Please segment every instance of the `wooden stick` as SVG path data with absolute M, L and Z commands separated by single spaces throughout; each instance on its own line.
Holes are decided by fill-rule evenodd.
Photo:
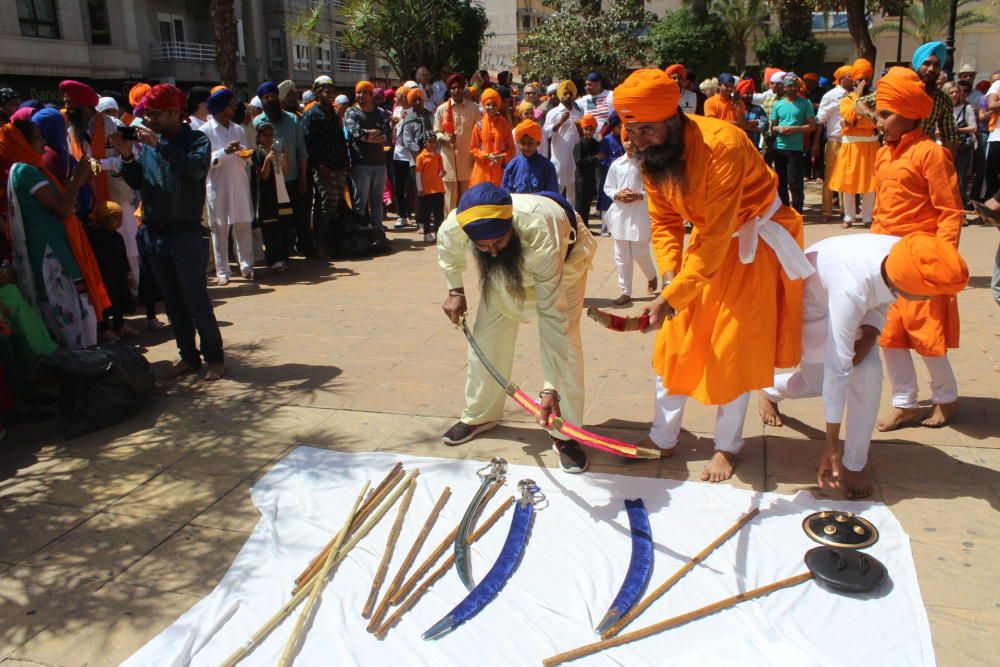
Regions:
M 394 467 L 387 478 L 388 482 L 383 479 L 384 484 L 383 488 L 372 492 L 363 504 L 352 524 L 349 532 L 354 532 L 384 498 L 395 489 L 404 474 L 399 463 L 399 468 Z M 309 564 L 303 572 L 296 578 L 293 593 L 297 593 L 301 588 L 304 582 L 312 578 L 319 570 L 332 549 L 335 536 L 331 540 Z
M 364 499 L 365 494 L 371 483 L 367 481 L 357 498 L 343 526 L 337 536 L 332 550 L 325 560 L 323 566 L 311 587 L 310 594 L 291 634 L 279 662 L 279 667 L 285 667 L 291 663 L 292 656 L 298 644 L 301 633 L 306 622 L 311 615 L 312 611 L 331 568 L 334 557 L 347 535 L 352 521 Z
M 796 585 L 812 579 L 812 572 L 805 572 L 719 601 L 695 610 L 613 638 L 603 640 L 559 654 L 543 660 L 544 667 L 551 667 L 587 656 L 605 649 L 617 646 L 637 640 L 712 614 L 741 602 L 766 595 L 774 591 Z
M 362 611 L 362 617 L 366 619 L 370 618 L 386 575 L 404 520 L 416 488 L 416 480 L 411 480 L 406 490 L 397 512 L 396 518 L 388 535 L 385 549 L 380 563 L 373 580 L 369 596 Z
M 426 540 L 429 533 L 451 496 L 451 488 L 446 486 L 423 526 L 395 577 L 386 591 L 385 595 L 375 611 L 367 628 L 368 632 L 374 632 L 381 623 L 388 609 L 391 598 L 401 586 L 404 578 Z
M 759 513 L 759 508 L 753 508 L 716 539 L 695 556 L 688 561 L 660 586 L 644 598 L 601 635 L 602 639 L 606 640 L 618 634 L 627 625 L 664 594 L 694 567 Z
M 383 639 L 387 633 L 409 609 L 413 607 L 432 585 L 448 571 L 454 563 L 455 559 L 454 552 L 445 559 L 438 569 L 431 573 L 381 626 L 374 633 L 378 639 Z M 496 523 L 509 507 L 513 505 L 515 498 L 509 497 L 473 534 L 469 539 L 469 545 L 479 539 L 492 525 Z
M 232 667 L 245 657 L 265 638 L 273 631 L 294 608 L 309 595 L 309 587 L 301 586 L 291 599 L 276 612 L 251 638 L 244 646 L 238 649 L 223 663 L 221 667 Z M 381 519 L 401 494 L 409 480 L 417 476 L 420 471 L 415 469 L 407 475 L 404 485 L 396 488 L 393 492 L 358 531 L 352 535 L 349 541 L 341 546 L 334 557 L 331 567 L 336 566 L 371 530 Z
M 431 554 L 417 569 L 406 582 L 390 599 L 391 605 L 398 605 L 434 564 L 455 540 L 460 527 L 456 526 Z M 491 486 L 484 498 L 484 507 L 501 488 L 503 482 L 498 482 Z

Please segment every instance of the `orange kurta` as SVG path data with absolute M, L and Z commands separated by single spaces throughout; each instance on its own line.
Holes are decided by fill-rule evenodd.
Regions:
M 743 112 L 743 106 L 741 101 L 735 97 L 725 100 L 717 93 L 705 101 L 704 110 L 704 116 L 721 119 L 733 123 L 738 123 L 739 119 Z
M 771 386 L 775 368 L 795 367 L 800 358 L 803 282 L 787 278 L 773 250 L 760 240 L 755 260 L 748 265 L 740 262 L 738 240 L 732 237 L 743 223 L 767 212 L 777 196 L 777 178 L 743 131 L 728 122 L 708 117 L 686 116 L 684 151 L 686 182 L 685 187 L 659 186 L 644 179 L 652 225 L 652 242 L 659 271 L 674 271 L 674 280 L 663 289 L 663 297 L 678 311 L 676 316 L 663 324 L 654 345 L 653 366 L 671 393 L 690 396 L 705 404 L 726 404 L 747 391 Z M 801 215 L 782 205 L 771 219 L 785 228 L 802 246 L 803 228 Z M 684 220 L 692 221 L 694 228 L 685 252 L 684 247 Z
M 902 236 L 919 231 L 932 233 L 949 242 L 958 245 L 964 214 L 955 170 L 950 152 L 929 138 L 919 128 L 904 135 L 896 146 L 886 145 L 879 150 L 876 161 L 877 191 L 872 232 Z M 883 347 L 915 349 L 921 356 L 942 356 L 959 345 L 959 317 L 956 295 L 936 297 L 923 301 L 912 301 L 901 298 L 890 307 L 880 343 Z
M 831 191 L 853 194 L 876 192 L 875 174 L 875 158 L 880 146 L 876 138 L 874 123 L 868 118 L 856 112 L 855 107 L 858 97 L 854 92 L 843 97 L 840 102 L 840 112 L 846 125 L 842 132 L 842 144 L 838 153 L 828 186 Z M 866 142 L 857 142 L 857 138 L 872 139 Z
M 469 187 L 488 181 L 499 187 L 502 181 L 504 168 L 516 155 L 510 123 L 502 116 L 491 117 L 484 113 L 480 121 L 476 123 L 473 130 L 470 150 L 474 159 L 473 169 L 469 182 Z M 491 164 L 486 156 L 492 153 L 503 153 L 504 157 L 495 164 Z

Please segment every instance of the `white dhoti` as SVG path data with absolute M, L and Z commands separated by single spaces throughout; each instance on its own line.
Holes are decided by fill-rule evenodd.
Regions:
M 910 349 L 894 348 L 883 348 L 887 372 L 890 380 L 892 395 L 892 405 L 897 408 L 909 409 L 918 408 L 918 380 Z M 921 357 L 930 375 L 931 399 L 934 404 L 947 404 L 957 401 L 958 397 L 957 381 L 947 355 L 938 357 Z
M 619 284 L 622 294 L 631 296 L 632 292 L 633 270 L 633 264 L 637 262 L 648 283 L 657 277 L 657 272 L 652 257 L 649 241 L 632 241 L 615 239 L 614 245 L 614 257 L 618 271 Z
M 213 215 L 210 219 L 210 225 L 216 274 L 220 277 L 230 277 L 229 256 L 229 233 L 231 229 L 238 260 L 242 274 L 246 274 L 252 270 L 254 260 L 252 224 L 248 222 L 243 222 L 231 224 L 226 217 L 216 218 Z
M 649 435 L 650 439 L 661 449 L 669 450 L 676 446 L 681 429 L 684 409 L 689 397 L 684 395 L 671 395 L 663 385 L 663 379 L 657 375 L 655 388 L 656 392 L 653 423 Z M 715 449 L 735 454 L 739 453 L 743 445 L 743 427 L 750 394 L 744 393 L 729 403 L 718 405 L 714 438 Z

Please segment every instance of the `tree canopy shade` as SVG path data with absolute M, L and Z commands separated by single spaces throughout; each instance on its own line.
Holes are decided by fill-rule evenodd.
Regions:
M 237 80 L 237 39 L 234 0 L 211 0 L 210 11 L 216 56 L 216 64 L 219 72 L 221 83 L 232 89 L 235 85 Z
M 745 68 L 747 47 L 753 38 L 763 30 L 769 10 L 766 0 L 713 0 L 712 11 L 721 18 L 730 42 L 732 53 L 732 61 L 737 72 L 742 72 Z
M 643 0 L 617 0 L 607 3 L 603 11 L 593 11 L 594 2 L 579 0 L 541 0 L 544 5 L 554 10 L 550 16 L 527 35 L 523 42 L 526 48 L 523 56 L 529 74 L 541 79 L 556 80 L 570 78 L 581 78 L 593 70 L 599 71 L 613 85 L 623 80 L 628 71 L 644 65 L 649 49 L 648 33 L 655 20 L 655 16 L 645 10 Z
M 915 38 L 922 43 L 932 41 L 943 41 L 948 32 L 948 28 L 951 0 L 922 0 L 907 5 L 904 10 L 903 33 Z M 989 21 L 990 17 L 980 10 L 969 7 L 978 4 L 973 0 L 957 0 L 956 28 L 962 28 Z M 893 33 L 899 29 L 896 23 L 885 23 L 874 28 L 871 33 L 876 36 L 886 33 Z
M 337 10 L 346 27 L 338 37 L 346 50 L 358 52 L 368 51 L 386 60 L 401 77 L 409 79 L 422 64 L 435 72 L 445 65 L 468 74 L 477 69 L 488 22 L 483 6 L 468 0 L 346 0 Z M 291 32 L 306 35 L 314 44 L 330 36 L 317 29 L 324 5 L 331 0 L 321 0 L 289 25 Z
M 812 33 L 813 4 L 799 0 L 771 0 L 772 8 L 778 12 L 778 31 L 767 34 L 755 44 L 755 51 L 762 67 L 775 66 L 801 73 L 820 70 L 824 62 L 826 46 L 815 39 Z
M 650 34 L 654 59 L 659 66 L 679 63 L 698 76 L 715 76 L 729 67 L 732 45 L 723 20 L 715 13 L 707 13 L 704 18 L 698 19 L 691 8 L 683 7 L 676 10 L 667 12 L 663 19 L 653 28 Z

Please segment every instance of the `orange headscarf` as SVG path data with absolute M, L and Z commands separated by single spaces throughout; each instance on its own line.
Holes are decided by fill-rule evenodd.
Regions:
M 866 79 L 870 81 L 874 74 L 874 67 L 872 63 L 866 59 L 860 58 L 855 61 L 852 66 L 852 78 L 856 80 L 859 79 Z
M 933 101 L 927 94 L 923 83 L 917 74 L 910 68 L 898 67 L 893 67 L 880 79 L 876 92 L 876 109 L 886 109 L 895 114 L 912 119 L 923 119 L 929 116 L 933 107 Z
M 535 107 L 532 103 L 527 101 L 523 101 L 517 106 L 516 110 L 519 117 L 523 114 L 528 111 L 534 111 Z
M 886 273 L 894 286 L 910 294 L 924 296 L 953 295 L 965 288 L 969 278 L 968 267 L 953 244 L 940 238 L 930 232 L 915 232 L 906 235 L 891 248 L 885 264 Z M 912 71 L 907 68 L 892 68 Z
M 92 304 L 99 320 L 103 320 L 103 312 L 111 306 L 111 301 L 103 281 L 98 264 L 81 222 L 74 213 L 63 219 L 63 223 L 71 249 L 85 283 Z M 54 186 L 62 193 L 65 189 L 56 177 L 44 167 L 41 156 L 33 150 L 28 141 L 17 127 L 11 123 L 6 123 L 0 129 L 0 162 L 11 165 L 20 162 L 31 165 L 40 170 Z
M 594 116 L 588 113 L 584 115 L 580 121 L 580 127 L 591 127 L 595 129 L 597 128 L 597 122 Z
M 491 101 L 495 103 L 499 108 L 503 108 L 503 100 L 498 92 L 494 88 L 489 88 L 482 93 L 480 99 L 480 104 L 484 106 Z
M 542 139 L 542 128 L 538 123 L 532 120 L 524 120 L 515 127 L 513 132 L 515 141 L 520 142 L 521 138 L 526 135 L 532 137 L 536 142 L 540 143 Z
M 128 97 L 130 105 L 134 108 L 138 105 L 146 94 L 151 90 L 151 86 L 146 83 L 139 83 L 132 87 L 129 92 Z
M 426 96 L 424 92 L 420 87 L 409 89 L 406 93 L 407 103 L 412 106 L 415 99 L 419 97 L 423 100 L 426 100 Z
M 624 123 L 633 122 L 659 122 L 677 115 L 680 96 L 680 90 L 676 82 L 660 69 L 641 69 L 634 72 L 620 85 L 613 92 L 613 106 Z
M 681 64 L 672 64 L 664 70 L 665 74 L 669 77 L 675 74 L 679 75 L 683 79 L 687 79 L 687 71 L 685 67 Z
M 842 78 L 846 76 L 852 76 L 853 72 L 853 67 L 849 65 L 843 65 L 834 72 L 833 76 L 835 83 L 839 83 Z
M 355 93 L 356 93 L 362 90 L 367 90 L 370 92 L 374 92 L 374 87 L 372 83 L 366 80 L 362 80 L 357 82 L 355 86 Z

